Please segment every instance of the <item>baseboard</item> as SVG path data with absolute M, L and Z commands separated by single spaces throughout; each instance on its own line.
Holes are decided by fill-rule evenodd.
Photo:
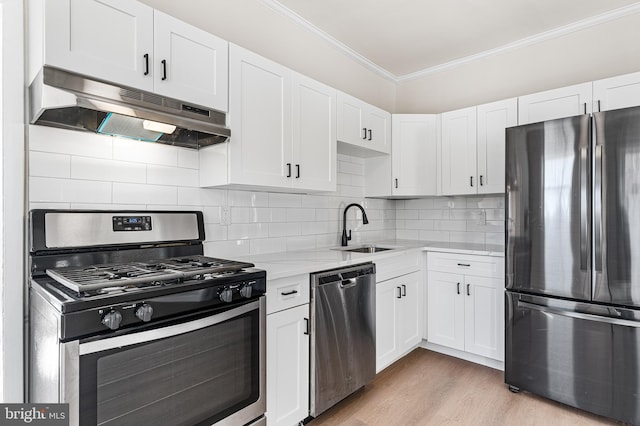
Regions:
M 504 362 L 454 349 L 431 343 L 423 340 L 419 346 L 420 347 L 447 355 L 462 359 L 502 371 L 504 371 Z

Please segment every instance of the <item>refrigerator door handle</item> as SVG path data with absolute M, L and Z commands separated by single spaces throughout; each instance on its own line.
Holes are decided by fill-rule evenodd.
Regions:
M 594 264 L 595 270 L 599 272 L 602 271 L 602 213 L 603 193 L 602 177 L 603 171 L 603 145 L 596 145 L 595 150 L 595 168 L 594 191 Z
M 588 153 L 587 148 L 582 148 L 580 151 L 580 179 L 581 183 L 580 198 L 581 209 L 580 218 L 580 270 L 588 270 L 588 253 L 589 249 L 588 232 L 588 196 L 587 192 L 588 186 L 587 178 L 588 166 Z
M 540 312 L 554 314 L 562 316 L 585 320 L 615 325 L 632 327 L 636 328 L 640 328 L 640 322 L 629 320 L 613 318 L 573 311 L 559 308 L 540 305 L 522 301 L 518 301 L 518 307 L 540 311 Z

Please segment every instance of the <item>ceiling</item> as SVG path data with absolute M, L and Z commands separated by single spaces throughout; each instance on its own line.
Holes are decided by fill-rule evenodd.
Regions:
M 350 55 L 392 79 L 399 80 L 520 46 L 555 37 L 629 14 L 640 12 L 640 3 L 632 0 L 394 0 L 261 0 L 323 37 Z

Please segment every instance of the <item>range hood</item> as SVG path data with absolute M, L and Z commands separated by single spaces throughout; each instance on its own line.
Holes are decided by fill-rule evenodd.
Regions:
M 114 84 L 55 68 L 44 66 L 29 88 L 30 106 L 30 122 L 34 124 L 113 135 L 139 140 L 149 141 L 197 149 L 201 147 L 224 142 L 230 137 L 230 131 L 226 126 L 226 115 L 219 111 L 132 88 L 118 86 Z

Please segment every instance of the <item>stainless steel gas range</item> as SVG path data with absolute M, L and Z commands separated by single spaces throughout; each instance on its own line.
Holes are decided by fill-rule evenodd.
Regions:
M 69 402 L 71 424 L 90 425 L 155 424 L 188 425 L 239 425 L 264 423 L 265 401 L 265 300 L 266 273 L 252 264 L 203 256 L 204 226 L 202 212 L 166 211 L 101 211 L 35 210 L 30 213 L 30 256 L 31 270 L 29 322 L 29 400 L 34 403 Z

